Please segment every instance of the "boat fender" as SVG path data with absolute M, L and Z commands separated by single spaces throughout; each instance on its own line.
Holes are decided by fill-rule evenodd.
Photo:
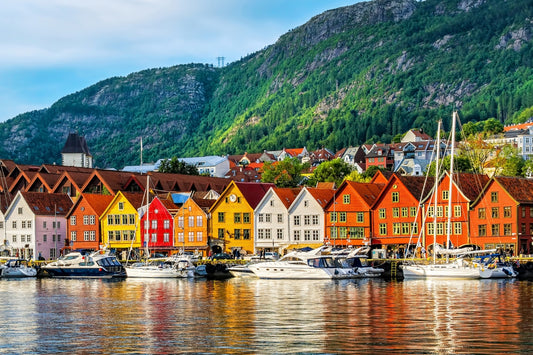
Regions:
M 336 276 L 339 272 L 338 269 L 335 269 L 335 274 Z

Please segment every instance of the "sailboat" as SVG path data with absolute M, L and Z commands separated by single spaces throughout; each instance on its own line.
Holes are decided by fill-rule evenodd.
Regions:
M 147 175 L 146 194 L 146 205 L 141 208 L 145 210 L 146 216 L 144 228 L 145 232 L 144 234 L 145 252 L 146 260 L 132 264 L 125 267 L 127 276 L 133 278 L 178 278 L 191 277 L 190 267 L 183 267 L 182 263 L 176 262 L 170 258 L 163 260 L 152 260 L 148 259 L 150 255 L 149 246 L 150 237 L 149 232 L 150 225 L 149 214 L 149 175 Z M 142 217 L 142 210 L 140 214 Z
M 425 264 L 414 262 L 407 262 L 401 266 L 403 273 L 404 279 L 417 278 L 440 278 L 463 279 L 480 279 L 480 270 L 478 265 L 458 255 L 455 259 L 450 260 L 450 254 L 447 249 L 440 249 L 440 253 L 446 256 L 444 261 L 437 263 L 436 258 L 437 254 L 436 231 L 436 227 L 434 229 L 433 252 L 433 262 L 429 264 Z M 457 112 L 454 112 L 452 117 L 451 140 L 450 165 L 450 181 L 448 189 L 450 198 L 448 200 L 448 216 L 446 232 L 447 239 L 446 246 L 450 245 L 451 220 L 452 202 L 451 193 L 453 181 L 456 118 Z M 437 147 L 434 190 L 433 193 L 435 198 L 434 221 L 436 225 L 436 212 L 438 181 L 439 176 L 440 142 L 440 138 L 441 122 L 439 122 L 437 137 Z M 469 253 L 465 249 L 464 253 Z

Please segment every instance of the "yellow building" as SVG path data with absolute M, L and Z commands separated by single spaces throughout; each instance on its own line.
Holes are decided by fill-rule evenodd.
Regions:
M 219 245 L 225 253 L 234 253 L 238 250 L 240 254 L 255 254 L 254 237 L 254 209 L 266 193 L 270 187 L 274 187 L 274 184 L 258 183 L 238 182 L 232 181 L 217 200 L 209 211 L 211 216 L 211 232 L 210 241 L 213 250 L 213 245 Z
M 140 234 L 138 208 L 140 208 L 143 202 L 143 194 L 137 193 L 124 193 L 119 191 L 114 197 L 104 212 L 100 217 L 100 222 L 102 234 L 102 244 L 111 249 L 115 249 L 118 257 L 125 259 L 129 248 L 137 249 L 141 248 L 141 241 Z
M 174 242 L 175 247 L 179 249 L 180 245 L 184 251 L 191 251 L 197 253 L 201 253 L 202 256 L 208 256 L 208 238 L 210 234 L 208 213 L 209 209 L 217 200 L 211 199 L 201 198 L 195 194 L 186 200 L 174 218 L 175 231 Z

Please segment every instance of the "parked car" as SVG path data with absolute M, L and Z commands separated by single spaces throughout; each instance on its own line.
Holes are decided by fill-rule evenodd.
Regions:
M 208 258 L 210 259 L 208 260 L 222 260 L 233 259 L 233 256 L 229 254 L 225 253 L 216 253 L 218 254 L 214 254 Z

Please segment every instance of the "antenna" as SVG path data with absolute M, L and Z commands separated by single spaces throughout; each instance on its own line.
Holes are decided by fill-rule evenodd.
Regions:
M 218 63 L 218 67 L 222 67 L 224 66 L 224 62 L 225 58 L 226 57 L 220 56 L 218 58 L 217 56 Z

